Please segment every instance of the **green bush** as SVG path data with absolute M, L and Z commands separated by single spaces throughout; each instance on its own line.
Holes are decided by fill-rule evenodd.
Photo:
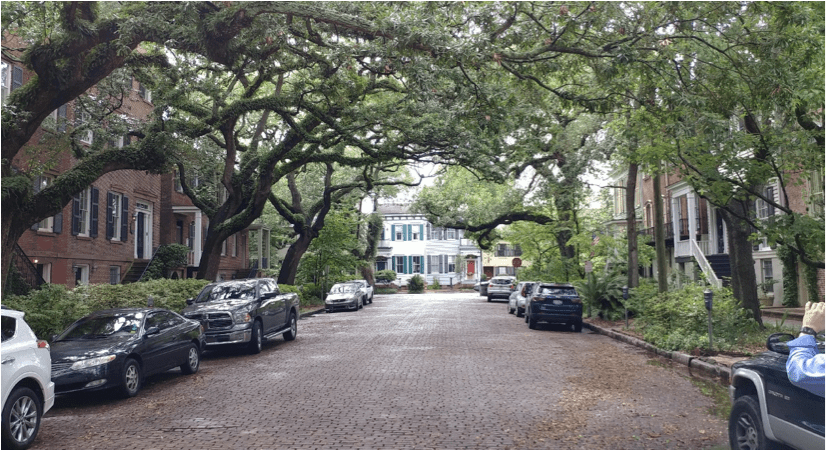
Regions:
M 438 279 L 439 278 L 434 278 L 432 285 L 430 285 L 430 288 L 434 290 L 437 290 L 441 288 L 441 285 Z
M 186 306 L 186 299 L 195 297 L 209 281 L 194 279 L 171 280 L 166 278 L 123 285 L 93 285 L 79 287 L 73 290 L 67 290 L 64 286 L 48 284 L 23 296 L 6 296 L 3 300 L 3 305 L 26 313 L 26 321 L 38 337 L 47 338 L 62 331 L 76 320 L 92 312 L 112 308 L 146 306 L 148 297 L 152 295 L 155 306 L 179 312 Z
M 146 270 L 143 280 L 149 280 L 169 277 L 171 271 L 177 268 L 186 266 L 187 262 L 188 254 L 190 250 L 187 246 L 180 244 L 166 244 L 159 247 L 150 265 Z
M 321 298 L 321 287 L 315 284 L 310 283 L 298 286 L 282 284 L 278 284 L 282 293 L 294 292 L 298 294 L 301 307 L 305 307 L 318 305 L 322 303 Z
M 708 314 L 703 301 L 703 293 L 707 286 L 689 284 L 680 289 L 659 294 L 643 299 L 639 291 L 634 294 L 634 305 L 639 309 L 635 327 L 643 332 L 644 339 L 658 347 L 668 350 L 692 351 L 696 348 L 708 350 Z M 712 314 L 713 336 L 713 347 L 716 351 L 736 348 L 746 334 L 757 330 L 759 326 L 733 297 L 729 288 L 713 289 L 714 299 Z M 650 293 L 650 287 L 646 287 L 642 290 Z
M 417 274 L 410 278 L 407 285 L 409 293 L 415 293 L 413 294 L 423 293 L 425 288 L 425 282 L 423 278 L 418 274 Z
M 384 270 L 376 271 L 373 278 L 377 281 L 381 280 L 385 280 L 391 282 L 391 283 L 395 281 L 397 277 L 397 273 L 395 271 L 387 269 L 388 270 Z

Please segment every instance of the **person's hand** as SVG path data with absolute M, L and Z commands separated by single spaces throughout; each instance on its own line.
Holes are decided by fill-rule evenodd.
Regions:
M 805 313 L 802 322 L 802 327 L 808 327 L 818 332 L 823 331 L 826 327 L 824 312 L 826 309 L 826 303 L 822 302 L 813 303 L 811 302 L 807 302 L 805 308 Z

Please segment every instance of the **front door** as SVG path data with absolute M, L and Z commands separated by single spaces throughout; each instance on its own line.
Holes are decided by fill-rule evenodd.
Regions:
M 147 202 L 136 201 L 135 222 L 135 258 L 140 259 L 147 259 L 151 258 L 152 239 L 152 212 L 151 207 Z
M 469 276 L 476 273 L 475 268 L 475 261 L 473 260 L 468 260 L 467 263 L 467 272 L 468 276 Z

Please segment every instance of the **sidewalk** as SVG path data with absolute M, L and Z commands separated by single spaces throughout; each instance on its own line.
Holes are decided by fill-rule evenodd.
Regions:
M 724 383 L 728 384 L 730 377 L 730 368 L 735 362 L 752 358 L 721 354 L 711 357 L 696 357 L 677 351 L 669 351 L 657 348 L 653 345 L 622 330 L 625 324 L 609 327 L 589 323 L 586 318 L 583 322 L 583 326 L 596 332 L 626 343 L 636 346 L 701 372 L 708 376 L 719 378 Z M 795 327 L 800 327 L 804 313 L 804 308 L 769 307 L 762 309 L 763 322 L 775 321 Z

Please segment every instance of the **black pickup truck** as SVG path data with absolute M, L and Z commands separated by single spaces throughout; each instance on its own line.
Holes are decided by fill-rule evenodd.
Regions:
M 791 334 L 778 334 L 770 335 L 767 341 L 767 351 L 751 359 L 735 363 L 731 368 L 731 380 L 729 389 L 732 405 L 729 423 L 729 436 L 731 449 L 776 449 L 783 446 L 801 449 L 824 449 L 824 397 L 813 394 L 792 384 L 789 380 L 786 369 L 789 349 L 785 343 L 794 338 Z M 819 353 L 823 353 L 823 342 L 818 342 Z
M 212 283 L 206 286 L 195 299 L 187 299 L 187 307 L 181 312 L 184 317 L 200 321 L 205 328 L 206 349 L 229 345 L 247 346 L 252 354 L 261 352 L 263 340 L 271 340 L 282 334 L 285 340 L 290 341 L 296 338 L 299 313 L 299 299 L 297 293 L 281 293 L 275 279 L 263 278 Z

